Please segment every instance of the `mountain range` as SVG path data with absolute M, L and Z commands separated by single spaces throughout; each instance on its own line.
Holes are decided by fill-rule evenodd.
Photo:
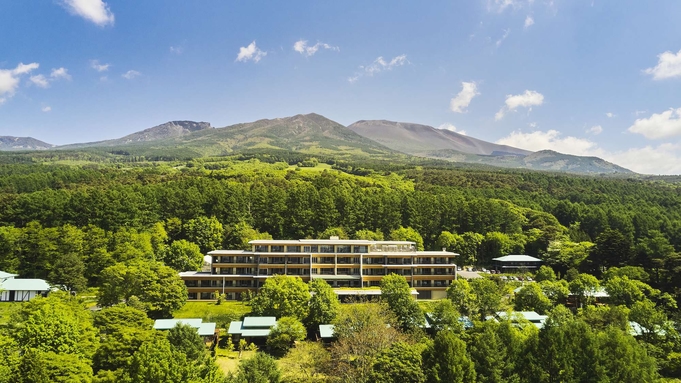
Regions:
M 247 150 L 252 151 L 275 149 L 304 153 L 310 155 L 323 155 L 346 158 L 373 157 L 393 158 L 412 156 L 504 167 L 592 174 L 611 173 L 633 174 L 629 170 L 595 157 L 583 157 L 563 154 L 547 150 L 533 152 L 509 146 L 495 144 L 455 132 L 418 124 L 377 120 L 360 120 L 346 127 L 323 116 L 314 113 L 283 118 L 267 119 L 217 128 L 206 122 L 172 121 L 116 139 L 94 142 L 54 146 L 32 138 L 0 137 L 0 150 L 106 150 L 110 153 L 122 153 L 141 156 L 172 150 L 181 151 L 190 157 L 215 156 L 232 154 Z

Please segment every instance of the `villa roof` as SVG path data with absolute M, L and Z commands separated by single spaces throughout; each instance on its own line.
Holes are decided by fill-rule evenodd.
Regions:
M 334 325 L 330 324 L 321 324 L 323 325 L 319 325 L 320 337 L 320 338 L 324 339 L 333 338 L 334 336 Z
M 200 336 L 210 336 L 215 334 L 216 327 L 216 323 L 210 322 L 203 323 L 201 318 L 184 318 L 182 319 L 157 319 L 154 323 L 153 328 L 157 330 L 169 330 L 173 328 L 179 324 L 187 325 L 193 328 L 195 328 Z
M 245 317 L 243 321 L 235 321 L 231 322 L 228 330 L 228 334 L 238 334 L 244 337 L 268 337 L 272 327 L 276 325 L 276 317 Z
M 8 279 L 0 280 L 0 290 L 15 291 L 49 291 L 51 288 L 49 284 L 44 280 L 40 279 L 20 279 L 9 277 Z
M 3 271 L 0 271 L 0 279 L 5 279 L 12 278 L 18 276 L 17 274 L 8 273 Z
M 505 262 L 542 262 L 542 260 L 528 255 L 507 255 L 501 257 L 493 258 L 494 261 Z
M 256 317 L 250 316 L 244 318 L 243 323 L 243 327 L 248 328 L 267 327 L 271 327 L 276 325 L 276 317 L 272 316 L 268 316 Z

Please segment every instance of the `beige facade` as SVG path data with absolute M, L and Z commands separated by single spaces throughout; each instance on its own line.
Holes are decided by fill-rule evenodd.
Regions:
M 456 277 L 455 253 L 446 251 L 416 251 L 414 242 L 398 241 L 342 240 L 334 238 L 315 240 L 256 240 L 249 242 L 252 246 L 251 251 L 233 250 L 217 250 L 207 253 L 211 258 L 210 272 L 184 272 L 180 274 L 188 288 L 190 300 L 214 300 L 213 294 L 216 290 L 231 300 L 239 300 L 244 292 L 258 289 L 268 277 L 275 275 L 288 275 L 299 276 L 306 282 L 313 278 L 322 278 L 335 288 L 358 288 L 378 286 L 383 276 L 394 273 L 404 276 L 407 281 L 418 293 L 418 299 L 443 298 L 446 289 Z

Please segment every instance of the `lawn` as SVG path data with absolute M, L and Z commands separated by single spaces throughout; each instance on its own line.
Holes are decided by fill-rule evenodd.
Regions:
M 216 363 L 225 374 L 231 373 L 235 373 L 241 360 L 250 358 L 255 355 L 255 351 L 244 351 L 240 360 L 238 357 L 238 351 L 228 351 L 220 349 L 217 349 L 216 356 Z
M 251 308 L 242 302 L 232 301 L 223 301 L 219 306 L 214 302 L 187 302 L 182 308 L 175 312 L 173 316 L 176 318 L 201 318 L 206 321 L 210 321 L 222 317 L 224 318 L 229 316 L 234 320 L 238 320 L 242 317 L 250 312 Z

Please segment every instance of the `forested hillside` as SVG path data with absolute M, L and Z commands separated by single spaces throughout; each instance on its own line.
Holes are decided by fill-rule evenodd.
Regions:
M 316 165 L 316 160 L 307 160 L 298 167 L 281 162 L 267 163 L 256 159 L 246 160 L 216 158 L 180 163 L 156 163 L 124 168 L 102 166 L 8 165 L 0 168 L 2 245 L 6 250 L 0 256 L 0 268 L 9 272 L 22 270 L 36 277 L 44 277 L 58 257 L 44 255 L 58 250 L 39 248 L 47 242 L 40 237 L 65 231 L 100 236 L 102 241 L 86 241 L 89 247 L 98 242 L 108 254 L 118 254 L 119 236 L 148 235 L 160 230 L 166 243 L 183 239 L 200 245 L 202 251 L 240 245 L 241 241 L 228 234 L 246 227 L 276 238 L 305 238 L 326 235 L 324 231 L 337 229 L 349 236 L 368 229 L 383 237 L 399 227 L 412 228 L 421 236 L 426 249 L 449 248 L 462 253 L 462 264 L 488 264 L 491 258 L 508 253 L 525 253 L 543 258 L 561 272 L 574 267 L 599 275 L 599 270 L 610 265 L 640 265 L 656 269 L 656 282 L 672 291 L 676 280 L 677 251 L 681 248 L 681 200 L 679 185 L 626 179 L 608 179 L 544 173 L 413 167 L 406 165 L 356 164 Z M 209 242 L 198 233 L 185 229 L 189 222 L 208 220 L 220 227 L 216 239 Z M 85 253 L 75 252 L 84 262 Z
M 33 373 L 83 377 L 84 381 L 145 381 L 146 369 L 158 362 L 160 375 L 206 382 L 223 382 L 214 362 L 184 347 L 180 337 L 192 335 L 180 328 L 166 339 L 150 328 L 148 318 L 168 318 L 185 304 L 188 292 L 176 272 L 201 268 L 204 253 L 217 248 L 247 248 L 249 240 L 261 238 L 322 238 L 334 235 L 347 238 L 411 240 L 423 249 L 436 250 L 445 247 L 460 254 L 457 264 L 487 266 L 493 257 L 520 252 L 538 257 L 550 266 L 533 275 L 539 282 L 522 286 L 496 277 L 451 284 L 447 298 L 422 309 L 410 300 L 410 289 L 402 276 L 384 278 L 399 287 L 402 295 L 387 295 L 386 306 L 353 305 L 338 314 L 329 302 L 337 299 L 326 283 L 281 282 L 298 286 L 294 296 L 305 298 L 289 320 L 286 313 L 270 310 L 263 292 L 249 302 L 254 313 L 279 316 L 288 326 L 269 338 L 266 350 L 280 358 L 282 382 L 334 381 L 334 375 L 358 382 L 389 381 L 394 376 L 410 376 L 415 381 L 487 381 L 552 382 L 564 375 L 571 382 L 636 376 L 635 381 L 681 376 L 681 345 L 675 325 L 681 282 L 681 189 L 677 183 L 479 168 L 454 168 L 437 163 L 347 162 L 290 154 L 286 155 L 244 155 L 169 162 L 100 163 L 84 162 L 78 165 L 23 163 L 0 165 L 0 270 L 28 277 L 47 279 L 52 285 L 80 293 L 94 286 L 98 306 L 107 308 L 93 317 L 84 313 L 82 302 L 58 294 L 17 307 L 7 328 L 0 327 L 0 340 L 15 357 L 5 366 L 29 381 Z M 66 321 L 87 330 L 69 351 L 60 351 L 70 332 L 49 343 L 21 343 L 28 334 L 47 334 L 23 325 L 35 321 L 51 329 Z M 513 308 L 550 314 L 544 329 L 478 320 L 496 312 Z M 320 323 L 336 323 L 338 339 L 327 352 L 319 344 L 304 342 L 289 351 L 290 339 L 304 339 L 306 331 L 298 321 L 303 321 L 310 332 Z M 260 353 L 241 363 L 234 381 L 252 382 L 249 374 L 274 374 L 279 382 L 279 368 L 269 356 Z M 612 295 L 611 306 L 595 306 L 590 293 L 601 285 Z M 431 313 L 435 326 L 427 338 L 420 330 L 425 312 Z M 464 330 L 458 318 L 464 314 L 475 321 L 475 328 Z M 308 304 L 308 288 L 328 301 Z M 628 320 L 634 320 L 642 326 L 637 339 L 633 338 Z M 356 330 L 358 318 L 371 318 L 368 328 Z M 56 364 L 53 370 L 36 370 L 41 362 Z M 377 347 L 369 346 L 364 336 L 376 336 Z M 581 310 L 567 299 L 573 291 Z M 361 358 L 363 365 L 349 363 L 347 358 Z M 605 357 L 620 352 L 619 360 Z M 574 315 L 562 305 L 572 304 Z M 63 318 L 54 323 L 44 318 Z

